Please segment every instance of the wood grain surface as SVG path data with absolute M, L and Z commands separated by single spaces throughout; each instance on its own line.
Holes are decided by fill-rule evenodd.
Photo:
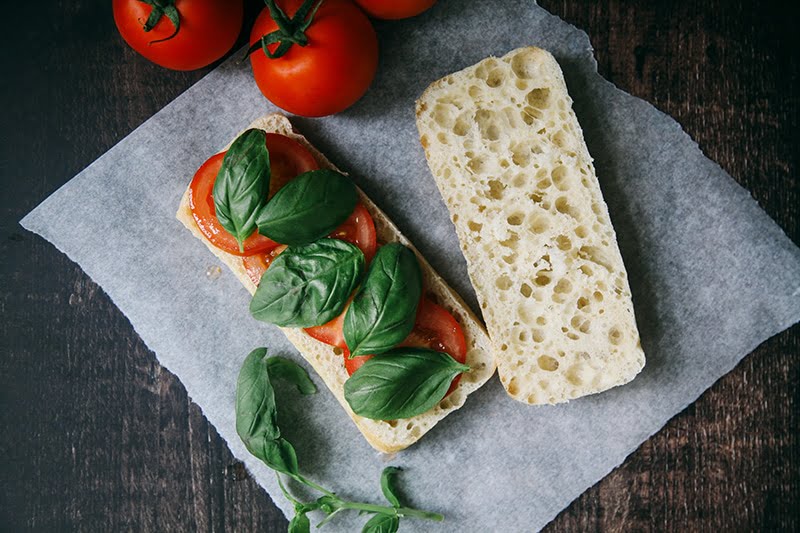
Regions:
M 110 1 L 53 0 L 46 2 L 15 2 L 4 6 L 2 112 L 0 227 L 0 429 L 0 529 L 10 531 L 284 531 L 286 520 L 235 459 L 174 376 L 160 366 L 123 315 L 86 275 L 51 245 L 22 229 L 17 221 L 61 185 L 210 70 L 179 74 L 154 66 L 131 51 L 120 39 L 112 22 Z M 779 1 L 599 0 L 594 2 L 541 0 L 541 5 L 587 32 L 595 48 L 600 72 L 615 84 L 675 117 L 702 149 L 743 185 L 797 244 L 798 234 L 798 67 L 797 8 Z M 799 530 L 800 454 L 798 415 L 800 327 L 796 326 L 762 344 L 731 372 L 630 456 L 625 463 L 570 505 L 547 527 L 547 531 Z M 252 21 L 261 3 L 247 0 L 247 21 Z M 391 24 L 381 23 L 378 31 L 391 31 Z

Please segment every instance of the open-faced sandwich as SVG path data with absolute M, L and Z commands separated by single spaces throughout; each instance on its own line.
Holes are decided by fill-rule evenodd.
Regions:
M 257 120 L 226 149 L 207 160 L 196 173 L 182 199 L 176 217 L 230 269 L 253 296 L 250 309 L 255 318 L 278 325 L 320 376 L 373 447 L 384 452 L 394 452 L 410 446 L 448 414 L 462 406 L 468 395 L 488 380 L 496 369 L 489 339 L 483 327 L 459 296 L 443 281 L 380 209 L 301 136 L 294 132 L 287 118 L 273 113 Z

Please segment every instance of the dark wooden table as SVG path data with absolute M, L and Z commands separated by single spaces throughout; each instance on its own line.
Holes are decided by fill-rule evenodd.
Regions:
M 15 2 L 4 7 L 2 102 L 0 281 L 1 423 L 0 530 L 283 531 L 287 522 L 235 459 L 174 376 L 162 368 L 109 298 L 73 263 L 41 239 L 22 230 L 17 221 L 35 205 L 210 70 L 181 74 L 160 69 L 134 54 L 118 37 L 110 15 L 110 1 Z M 797 15 L 777 1 L 570 1 L 540 0 L 546 8 L 587 31 L 596 50 L 600 72 L 623 89 L 645 99 L 676 118 L 705 151 L 747 189 L 794 241 L 798 243 L 798 96 Z M 796 326 L 766 342 L 638 450 L 623 465 L 576 500 L 547 527 L 548 531 L 602 530 L 799 530 L 800 478 L 798 398 L 800 327 Z M 249 22 L 259 9 L 259 0 L 247 0 Z

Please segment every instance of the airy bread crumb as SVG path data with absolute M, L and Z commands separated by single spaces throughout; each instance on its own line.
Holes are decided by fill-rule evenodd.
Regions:
M 552 404 L 609 389 L 632 380 L 644 366 L 645 359 L 638 334 L 626 272 L 599 184 L 558 63 L 545 50 L 531 47 L 515 50 L 500 58 L 489 58 L 432 84 L 417 102 L 417 126 L 430 168 L 450 212 L 493 345 L 500 378 L 509 395 L 528 404 Z

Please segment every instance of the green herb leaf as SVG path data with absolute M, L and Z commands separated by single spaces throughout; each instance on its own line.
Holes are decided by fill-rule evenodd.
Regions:
M 304 395 L 311 395 L 317 393 L 317 388 L 311 380 L 306 370 L 294 362 L 284 358 L 274 357 L 268 359 L 266 362 L 270 378 L 281 378 L 297 386 L 299 392 Z
M 274 440 L 265 440 L 263 450 L 262 456 L 255 455 L 261 459 L 268 466 L 274 470 L 292 476 L 297 476 L 299 473 L 299 469 L 295 450 L 291 443 L 280 437 Z
M 289 247 L 275 259 L 263 276 L 250 305 L 251 314 L 257 319 L 284 327 L 311 327 L 324 324 L 340 314 L 344 308 L 351 293 L 362 277 L 365 259 L 359 248 L 349 243 L 336 239 L 322 239 L 310 245 Z
M 367 521 L 362 530 L 362 533 L 397 533 L 399 526 L 399 519 L 397 516 L 385 514 L 377 514 Z
M 398 348 L 386 353 L 376 356 L 368 361 L 353 374 L 345 383 L 344 390 L 345 399 L 356 414 L 372 419 L 381 420 L 391 420 L 411 417 L 425 412 L 434 407 L 445 395 L 454 377 L 462 372 L 469 370 L 469 366 L 460 364 L 447 354 L 426 349 L 412 348 Z
M 416 312 L 422 289 L 421 273 L 418 261 L 414 253 L 408 248 L 398 243 L 390 243 L 379 248 L 370 266 L 363 284 L 356 294 L 345 316 L 343 328 L 344 339 L 351 353 L 351 357 L 385 352 L 406 338 L 414 327 Z
M 271 384 L 265 361 L 267 354 L 267 348 L 259 348 L 252 351 L 247 357 L 240 371 L 237 384 L 236 399 L 236 426 L 237 432 L 250 453 L 263 460 L 264 440 L 277 439 L 280 435 L 277 420 L 277 413 L 273 389 Z
M 328 235 L 349 217 L 355 207 L 357 200 L 356 188 L 350 179 L 343 175 L 327 169 L 320 169 L 300 174 L 281 188 L 259 213 L 256 222 L 260 233 L 277 242 L 289 245 L 309 244 Z
M 402 471 L 400 468 L 391 466 L 385 468 L 382 472 L 380 482 L 382 491 L 386 499 L 396 508 L 402 507 L 398 497 L 395 493 L 392 481 L 398 473 Z
M 240 251 L 243 251 L 243 242 L 256 228 L 256 217 L 268 199 L 269 187 L 270 165 L 264 130 L 251 129 L 246 131 L 235 140 L 225 155 L 213 188 L 214 203 L 217 217 L 221 225 L 232 234 L 239 244 Z
M 310 521 L 305 513 L 297 513 L 290 522 L 288 528 L 288 533 L 310 533 Z

